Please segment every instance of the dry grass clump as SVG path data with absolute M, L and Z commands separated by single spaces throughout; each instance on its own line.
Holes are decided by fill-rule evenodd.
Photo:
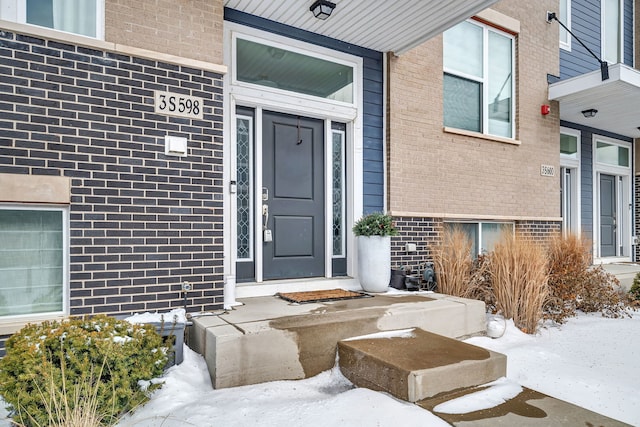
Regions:
M 543 313 L 543 306 L 548 294 L 547 260 L 543 248 L 534 242 L 515 237 L 509 233 L 503 233 L 491 256 L 489 270 L 490 268 L 492 286 L 495 297 L 496 310 L 501 313 L 507 318 L 513 319 L 515 325 L 527 333 L 535 333 Z
M 434 261 L 438 291 L 449 295 L 463 297 L 468 292 L 469 280 L 473 262 L 471 256 L 471 242 L 466 234 L 460 227 L 454 226 L 445 229 L 441 243 L 435 248 L 433 260 Z
M 633 297 L 637 294 L 640 300 L 640 277 L 637 278 L 635 292 L 624 295 L 615 276 L 605 271 L 602 266 L 591 266 L 591 243 L 577 236 L 557 236 L 543 243 L 523 239 L 510 233 L 503 233 L 493 252 L 471 260 L 471 243 L 466 234 L 457 226 L 445 230 L 442 242 L 435 251 L 434 262 L 436 269 L 438 291 L 446 294 L 485 301 L 488 312 L 499 313 L 514 320 L 515 325 L 525 332 L 534 334 L 542 319 L 563 323 L 569 317 L 575 316 L 578 310 L 585 312 L 601 312 L 604 317 L 628 316 Z

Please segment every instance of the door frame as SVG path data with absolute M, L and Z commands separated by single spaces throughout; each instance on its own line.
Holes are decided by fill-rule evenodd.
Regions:
M 632 254 L 633 206 L 632 166 L 633 158 L 633 148 L 631 143 L 594 134 L 592 138 L 593 184 L 594 193 L 593 198 L 593 245 L 594 263 L 607 263 L 632 261 L 633 253 Z M 615 184 L 616 198 L 616 256 L 602 257 L 600 248 L 601 236 L 600 205 L 601 200 L 600 185 L 600 174 L 616 176 Z M 629 150 L 629 167 L 619 166 L 598 162 L 596 149 L 598 141 L 626 148 Z
M 363 202 L 363 109 L 362 78 L 363 62 L 362 58 L 230 22 L 224 22 L 224 55 L 229 71 L 224 77 L 223 145 L 223 175 L 224 185 L 223 200 L 224 222 L 223 226 L 225 283 L 235 288 L 237 297 L 267 295 L 286 290 L 300 290 L 299 283 L 310 279 L 294 279 L 264 282 L 262 275 L 262 245 L 255 245 L 254 256 L 256 267 L 255 283 L 235 285 L 236 257 L 236 207 L 235 198 L 231 191 L 236 171 L 235 147 L 236 135 L 236 106 L 253 108 L 255 112 L 254 127 L 254 153 L 255 158 L 254 181 L 255 188 L 262 188 L 262 111 L 267 110 L 324 120 L 325 192 L 325 279 L 331 279 L 333 286 L 337 286 L 335 278 L 331 278 L 332 262 L 332 186 L 330 169 L 331 159 L 332 120 L 346 124 L 346 205 L 348 214 L 345 223 L 345 236 L 347 252 L 347 276 L 354 277 L 354 267 L 355 239 L 349 231 L 356 220 L 355 213 L 362 212 Z M 235 78 L 235 41 L 238 37 L 254 40 L 264 44 L 351 65 L 353 69 L 354 102 L 351 104 L 239 82 Z M 257 240 L 263 215 L 258 210 L 261 205 L 261 193 L 254 191 L 254 228 Z M 316 282 L 315 288 L 323 286 Z M 353 278 L 344 280 L 354 282 Z
M 564 175 L 562 175 L 564 169 L 569 169 L 573 172 L 571 186 L 571 216 L 570 221 L 572 225 L 571 230 L 563 229 L 563 234 L 571 233 L 580 236 L 582 231 L 582 226 L 581 219 L 582 215 L 581 210 L 581 193 L 582 187 L 581 182 L 581 161 L 582 157 L 581 142 L 581 132 L 578 130 L 564 127 L 560 127 L 560 134 L 570 135 L 577 138 L 577 151 L 575 156 L 570 156 L 560 153 L 560 166 L 561 178 L 564 184 Z M 565 194 L 562 194 L 563 200 L 561 200 L 561 214 L 564 223 L 565 210 L 564 203 Z

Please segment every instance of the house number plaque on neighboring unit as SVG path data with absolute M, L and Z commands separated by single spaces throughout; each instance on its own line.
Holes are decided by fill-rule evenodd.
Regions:
M 197 97 L 161 91 L 155 91 L 155 113 L 161 114 L 188 118 L 201 119 L 203 118 L 203 99 Z
M 546 176 L 551 177 L 555 176 L 555 167 L 552 165 L 541 165 L 541 171 L 540 169 L 541 176 Z

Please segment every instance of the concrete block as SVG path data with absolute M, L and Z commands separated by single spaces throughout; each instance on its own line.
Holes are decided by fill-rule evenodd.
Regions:
M 364 337 L 341 341 L 338 345 L 340 369 L 346 377 L 356 385 L 387 392 L 398 398 L 411 402 L 415 402 L 447 391 L 488 383 L 506 375 L 506 356 L 459 341 L 419 329 L 414 329 L 411 334 L 384 338 L 370 338 Z

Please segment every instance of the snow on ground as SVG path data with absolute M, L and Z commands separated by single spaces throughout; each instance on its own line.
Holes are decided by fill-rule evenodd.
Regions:
M 294 381 L 280 381 L 221 390 L 212 390 L 204 360 L 185 346 L 183 363 L 170 369 L 165 377 L 165 386 L 155 393 L 149 403 L 121 421 L 118 427 L 175 427 L 224 425 L 228 427 L 254 425 L 267 427 L 292 426 L 325 426 L 329 425 L 352 426 L 448 426 L 445 422 L 429 412 L 381 393 L 355 388 L 335 369 L 306 380 Z M 520 384 L 634 425 L 640 424 L 640 312 L 629 319 L 606 319 L 597 315 L 580 315 L 561 326 L 547 326 L 535 336 L 523 334 L 508 321 L 506 333 L 499 339 L 480 337 L 470 338 L 467 342 L 501 352 L 508 356 L 508 378 L 496 381 L 489 389 L 443 407 L 448 411 L 473 410 L 496 404 L 513 394 Z M 0 426 L 9 426 L 8 422 L 0 420 Z M 6 415 L 0 412 L 0 419 Z

